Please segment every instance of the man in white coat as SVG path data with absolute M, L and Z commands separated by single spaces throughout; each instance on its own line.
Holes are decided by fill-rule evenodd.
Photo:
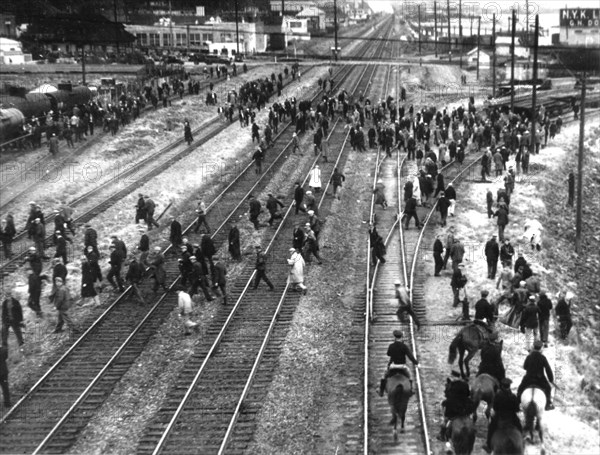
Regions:
M 313 190 L 316 193 L 320 193 L 322 184 L 321 179 L 321 171 L 318 165 L 314 165 L 316 166 L 310 171 L 309 176 L 309 185 Z
M 294 248 L 289 248 L 290 256 L 287 261 L 290 268 L 288 276 L 288 285 L 292 286 L 296 290 L 301 290 L 305 295 L 307 292 L 307 288 L 304 284 L 304 270 L 305 262 L 301 254 Z

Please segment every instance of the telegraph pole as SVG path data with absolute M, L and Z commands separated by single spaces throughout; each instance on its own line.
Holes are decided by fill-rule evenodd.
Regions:
M 447 0 L 447 21 L 448 33 L 449 53 L 449 60 L 451 63 L 452 59 L 452 55 L 451 53 L 452 45 L 451 37 L 450 16 L 450 0 Z
M 338 59 L 338 32 L 337 27 L 338 29 L 337 18 L 337 0 L 334 0 L 334 53 L 334 58 L 337 63 Z
M 235 8 L 235 15 L 236 35 L 236 55 L 239 55 L 240 51 L 239 50 L 239 29 L 238 8 L 238 0 L 235 0 L 234 4 Z
M 584 71 L 582 79 L 582 88 L 580 110 L 580 130 L 579 139 L 578 162 L 578 172 L 577 195 L 576 220 L 576 241 L 575 248 L 577 253 L 579 253 L 581 248 L 582 218 L 583 179 L 583 166 L 584 138 L 585 116 L 586 77 L 585 72 Z
M 462 60 L 463 42 L 462 37 L 463 39 L 462 28 L 462 0 L 459 0 L 459 44 L 460 64 L 460 68 L 462 68 Z
M 421 6 L 422 5 L 418 4 L 418 21 L 419 35 L 418 40 L 419 51 L 419 55 L 421 55 L 421 44 L 422 40 L 421 35 Z
M 493 98 L 497 97 L 496 96 L 496 71 L 495 73 L 496 65 L 496 15 L 494 12 L 493 17 L 492 42 L 492 66 L 491 70 L 492 74 L 493 92 Z
M 476 77 L 478 81 L 479 79 L 480 59 L 480 30 L 481 20 L 481 16 L 479 16 L 478 21 L 478 27 L 477 46 L 477 75 Z
M 538 41 L 539 19 L 539 15 L 536 15 L 535 19 L 534 42 L 533 80 L 532 105 L 532 122 L 531 141 L 530 152 L 533 145 L 533 150 L 535 150 L 536 133 L 537 133 L 536 127 L 537 109 L 536 103 L 537 101 L 537 89 L 538 67 Z
M 120 33 L 118 21 L 117 4 L 117 0 L 113 0 L 113 9 L 115 25 L 116 37 L 116 48 L 117 56 L 120 52 L 120 42 L 119 44 L 120 38 Z
M 511 93 L 511 112 L 514 112 L 514 96 L 515 98 L 514 89 L 515 91 L 514 82 L 514 72 L 515 58 L 514 54 L 515 50 L 516 21 L 516 14 L 514 8 L 512 14 L 512 22 L 511 45 Z
M 437 3 L 438 2 L 434 1 L 434 35 L 435 43 L 434 41 L 435 55 L 436 59 L 438 56 L 438 49 L 437 44 L 438 39 L 437 18 Z

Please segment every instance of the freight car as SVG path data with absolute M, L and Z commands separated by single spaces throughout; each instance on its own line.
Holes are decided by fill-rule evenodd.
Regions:
M 61 114 L 70 115 L 74 107 L 86 104 L 92 99 L 92 92 L 88 86 L 71 86 L 71 84 L 60 84 L 58 89 L 51 87 L 54 91 L 46 90 L 42 92 L 30 92 L 23 97 L 5 96 L 0 97 L 1 118 L 0 131 L 0 150 L 31 148 L 31 137 L 26 123 L 34 119 L 38 120 L 43 131 L 46 126 L 46 115 L 52 111 L 54 120 L 58 121 Z M 15 111 L 21 114 L 17 115 Z

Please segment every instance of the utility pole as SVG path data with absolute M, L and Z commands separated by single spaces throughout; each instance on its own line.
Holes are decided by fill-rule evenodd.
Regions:
M 492 65 L 491 70 L 492 74 L 493 92 L 493 98 L 497 97 L 496 96 L 496 63 L 496 15 L 494 12 L 493 17 L 492 42 Z
M 448 48 L 449 54 L 449 60 L 451 63 L 452 59 L 452 55 L 451 51 L 452 47 L 451 35 L 450 20 L 450 0 L 447 0 L 447 20 L 448 34 L 448 38 L 449 50 Z
M 511 112 L 514 112 L 514 99 L 515 95 L 514 90 L 515 92 L 514 81 L 514 72 L 515 58 L 514 54 L 515 50 L 516 21 L 516 14 L 513 8 L 512 15 L 512 22 L 511 45 L 510 49 L 511 55 L 511 105 L 510 103 L 511 108 Z
M 578 162 L 578 173 L 577 196 L 576 219 L 576 243 L 575 248 L 577 253 L 579 253 L 581 249 L 582 217 L 583 180 L 583 163 L 585 118 L 585 107 L 586 85 L 586 76 L 584 71 L 582 79 L 582 88 L 580 110 L 580 130 L 579 139 Z
M 462 20 L 462 0 L 459 0 L 459 31 L 459 42 L 460 64 L 460 68 L 462 68 L 462 57 L 463 47 Z
M 476 77 L 478 81 L 479 79 L 480 59 L 480 30 L 481 20 L 481 16 L 479 16 L 478 21 L 478 27 L 477 46 L 477 75 Z
M 422 40 L 421 35 L 421 6 L 422 5 L 418 4 L 418 30 L 419 28 L 418 34 L 419 32 L 418 41 L 419 55 L 421 55 L 421 44 Z
M 85 44 L 82 44 L 81 49 L 82 69 L 82 85 L 86 85 L 86 76 L 85 57 Z
M 285 0 L 282 0 L 281 5 L 281 15 L 283 19 L 285 4 Z
M 239 50 L 239 29 L 238 8 L 238 0 L 235 0 L 234 4 L 235 8 L 235 15 L 236 35 L 236 55 L 239 55 L 240 51 Z
M 169 25 L 170 47 L 172 48 L 174 44 L 173 34 L 172 31 L 172 5 L 171 0 L 169 0 Z
M 338 37 L 337 10 L 337 0 L 334 0 L 334 58 L 337 63 L 338 60 Z
M 435 55 L 436 59 L 438 56 L 438 49 L 437 44 L 438 39 L 437 18 L 437 3 L 438 2 L 434 1 L 434 37 L 435 43 L 434 41 Z
M 535 19 L 534 42 L 534 49 L 533 74 L 532 111 L 532 121 L 531 142 L 530 151 L 535 149 L 536 135 L 537 131 L 536 127 L 537 109 L 536 102 L 537 104 L 537 89 L 538 67 L 538 45 L 539 15 L 536 15 Z

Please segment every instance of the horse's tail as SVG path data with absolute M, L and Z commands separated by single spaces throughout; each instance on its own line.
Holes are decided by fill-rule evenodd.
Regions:
M 448 362 L 449 364 L 453 364 L 456 359 L 457 355 L 457 351 L 458 345 L 462 339 L 462 335 L 460 332 L 453 340 L 450 345 L 449 350 Z
M 537 406 L 533 399 L 532 395 L 532 400 L 528 403 L 524 411 L 525 421 L 524 431 L 532 431 L 534 427 L 534 420 L 537 414 Z
M 453 444 L 454 451 L 456 455 L 463 455 L 471 454 L 472 452 L 475 440 L 475 431 L 473 427 L 463 426 L 458 434 L 453 436 L 452 440 Z
M 404 388 L 402 384 L 398 384 L 393 392 L 394 396 L 393 397 L 393 406 L 396 413 L 400 416 L 403 414 L 403 405 L 405 401 L 404 392 Z

